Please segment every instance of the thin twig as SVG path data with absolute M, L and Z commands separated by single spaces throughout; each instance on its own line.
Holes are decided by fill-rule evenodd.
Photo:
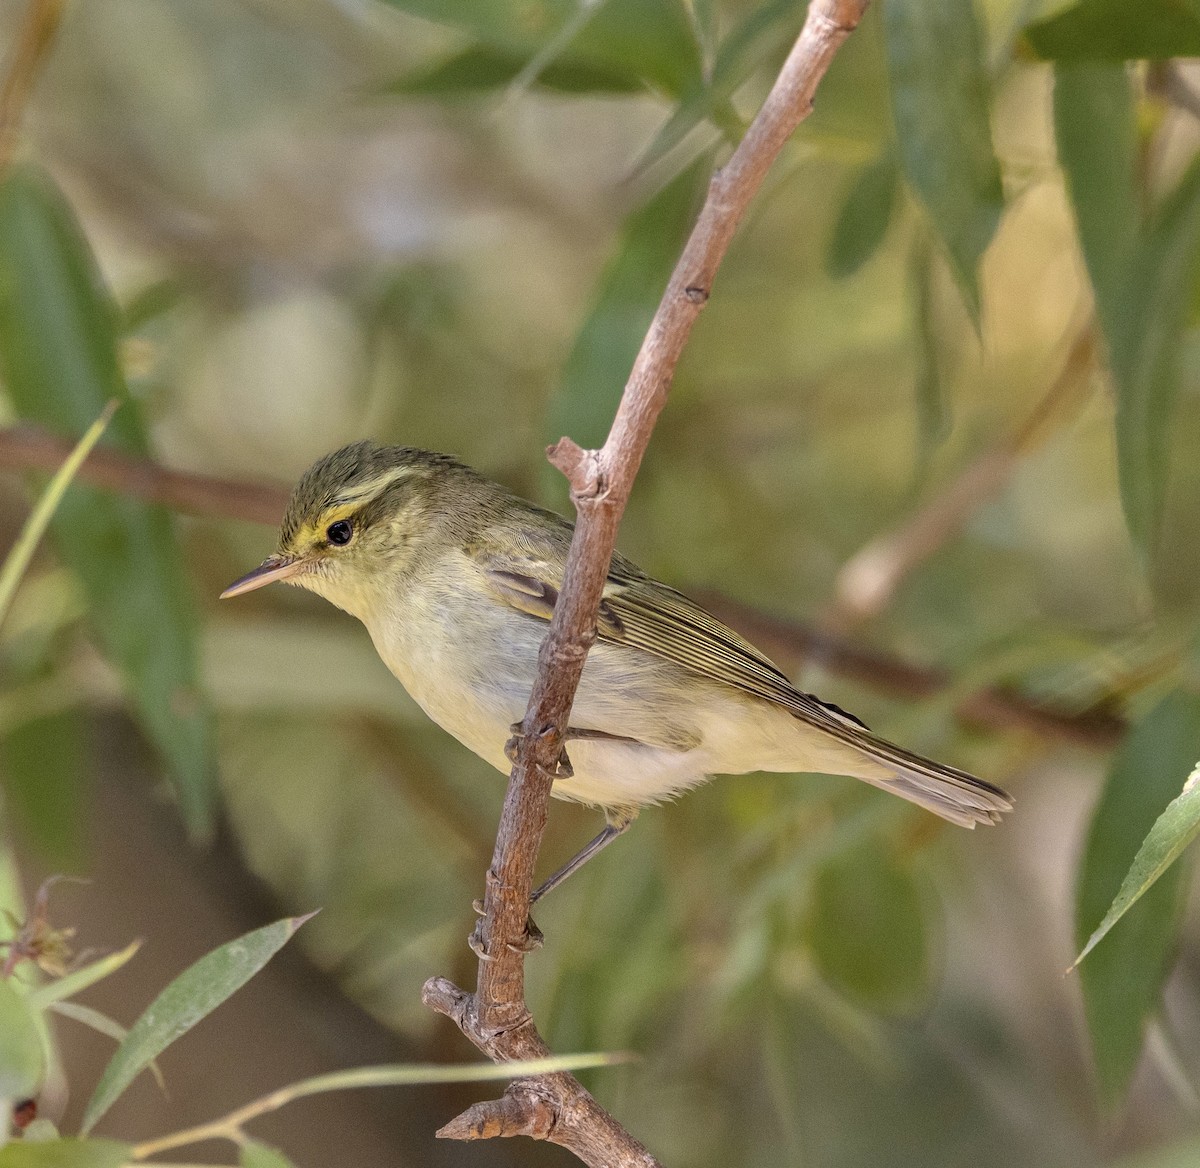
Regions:
M 1082 397 L 1078 389 L 1085 384 L 1094 363 L 1096 343 L 1095 325 L 1089 322 L 1076 337 L 1056 378 L 1024 423 L 963 470 L 947 488 L 896 527 L 871 540 L 845 563 L 837 578 L 831 626 L 845 630 L 872 619 L 884 611 L 907 576 L 961 530 L 977 509 L 999 492 L 1010 479 L 1021 458 L 1048 433 L 1050 421 L 1062 410 L 1065 402 Z
M 813 663 L 872 689 L 909 699 L 930 698 L 950 687 L 952 679 L 946 672 L 860 645 L 842 631 L 768 614 L 719 593 L 697 592 L 693 595 L 732 627 L 785 662 Z M 279 484 L 207 476 L 169 469 L 151 461 L 102 446 L 93 451 L 76 476 L 79 481 L 160 504 L 180 512 L 208 518 L 242 520 L 277 527 L 290 496 L 287 488 Z M 1111 710 L 1077 711 L 1057 709 L 1031 700 L 1014 691 L 990 686 L 970 695 L 958 706 L 959 717 L 975 726 L 995 730 L 1018 729 L 1044 737 L 1099 749 L 1108 749 L 1123 737 L 1126 723 Z M 70 454 L 72 442 L 34 426 L 24 425 L 0 430 L 0 469 L 53 470 Z
M 248 1137 L 245 1128 L 250 1122 L 303 1098 L 339 1091 L 365 1088 L 475 1082 L 506 1078 L 508 1071 L 539 1077 L 565 1066 L 578 1068 L 605 1066 L 630 1061 L 628 1054 L 587 1054 L 552 1056 L 512 1068 L 494 1067 L 487 1064 L 404 1064 L 358 1067 L 307 1078 L 274 1090 L 213 1120 L 134 1145 L 131 1150 L 131 1159 L 140 1161 L 167 1150 L 220 1139 L 242 1144 Z
M 451 1017 L 481 1050 L 500 1061 L 546 1052 L 524 999 L 524 947 L 533 876 L 567 717 L 595 631 L 595 620 L 622 513 L 690 331 L 709 296 L 715 274 L 741 218 L 787 139 L 811 110 L 813 93 L 839 47 L 861 18 L 868 0 L 812 0 L 801 32 L 763 106 L 726 165 L 713 178 L 707 198 L 640 350 L 603 449 L 588 452 L 564 438 L 548 452 L 551 461 L 569 478 L 578 516 L 559 599 L 539 657 L 539 670 L 523 725 L 485 888 L 484 914 L 477 934 L 481 953 L 475 994 L 465 993 L 439 977 L 426 983 L 426 1004 Z M 501 1100 L 479 1104 L 438 1133 L 455 1139 L 523 1134 L 560 1143 L 590 1166 L 651 1166 L 655 1159 L 568 1074 L 514 1083 Z
M 15 153 L 26 108 L 43 61 L 57 31 L 66 0 L 31 0 L 20 28 L 17 41 L 0 92 L 0 173 L 7 169 Z

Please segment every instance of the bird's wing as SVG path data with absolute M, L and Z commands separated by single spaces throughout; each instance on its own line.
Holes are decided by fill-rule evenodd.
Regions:
M 855 748 L 891 772 L 890 777 L 866 776 L 868 780 L 961 825 L 972 828 L 976 822 L 995 823 L 1012 805 L 1008 793 L 970 774 L 923 757 L 872 734 L 862 722 L 837 707 L 796 689 L 770 659 L 708 612 L 682 594 L 650 578 L 625 559 L 613 557 L 597 619 L 598 636 L 604 641 L 628 645 L 672 662 L 693 673 L 783 707 L 801 721 Z M 521 611 L 548 622 L 552 617 L 562 579 L 569 528 L 535 536 L 523 531 L 518 551 L 480 547 L 472 550 L 496 596 Z
M 697 675 L 785 707 L 796 716 L 826 731 L 837 727 L 861 731 L 867 728 L 850 714 L 797 690 L 771 660 L 722 622 L 682 594 L 646 576 L 626 560 L 613 557 L 597 618 L 598 635 L 603 641 L 628 645 L 672 662 Z M 474 553 L 496 595 L 516 609 L 547 621 L 552 617 L 562 579 L 562 562 L 550 547 L 542 549 L 527 548 L 515 553 L 489 548 L 477 548 Z

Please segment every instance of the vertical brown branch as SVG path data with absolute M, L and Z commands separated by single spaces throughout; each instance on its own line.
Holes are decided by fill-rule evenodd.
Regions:
M 569 478 L 578 519 L 553 620 L 540 652 L 538 675 L 523 724 L 523 735 L 510 779 L 487 880 L 480 936 L 482 951 L 475 994 L 465 994 L 440 977 L 426 983 L 426 1004 L 452 1017 L 474 1043 L 498 1062 L 547 1051 L 525 1003 L 523 945 L 535 864 L 545 824 L 550 790 L 571 705 L 595 631 L 595 619 L 623 510 L 691 328 L 707 300 L 717 270 L 741 218 L 783 145 L 811 109 L 813 94 L 838 48 L 860 20 L 868 0 L 812 0 L 801 33 L 760 111 L 726 165 L 713 178 L 707 198 L 638 354 L 607 441 L 599 451 L 584 451 L 566 437 L 548 451 L 550 459 Z M 456 1139 L 523 1134 L 560 1143 L 591 1165 L 653 1166 L 655 1160 L 568 1074 L 514 1083 L 502 1100 L 478 1105 L 439 1133 Z

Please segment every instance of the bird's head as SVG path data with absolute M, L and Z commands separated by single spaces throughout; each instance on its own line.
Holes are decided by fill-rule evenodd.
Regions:
M 450 456 L 408 447 L 382 446 L 364 440 L 324 456 L 305 472 L 294 489 L 281 526 L 278 551 L 222 592 L 223 600 L 280 580 L 317 592 L 344 610 L 364 619 L 389 582 L 411 565 L 442 531 L 445 510 L 477 476 Z

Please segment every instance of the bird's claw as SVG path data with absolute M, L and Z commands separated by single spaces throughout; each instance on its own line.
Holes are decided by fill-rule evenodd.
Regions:
M 531 916 L 527 917 L 524 935 L 519 942 L 510 942 L 506 945 L 511 951 L 519 953 L 529 953 L 541 948 L 544 944 L 544 935 Z
M 516 722 L 509 727 L 510 737 L 505 744 L 504 753 L 509 762 L 516 765 L 520 742 L 524 735 L 523 727 L 521 722 Z M 560 751 L 559 757 L 551 777 L 553 779 L 567 779 L 574 776 L 574 770 L 564 746 Z M 541 732 L 541 736 L 546 736 L 552 733 L 552 728 L 547 728 Z
M 481 917 L 468 937 L 468 946 L 481 961 L 491 961 L 495 958 L 485 950 L 482 935 L 482 919 Z
M 527 918 L 524 935 L 519 941 L 508 942 L 506 946 L 510 951 L 517 953 L 530 953 L 544 946 L 544 935 L 531 916 Z M 482 914 L 468 938 L 468 946 L 481 961 L 492 961 L 496 958 L 485 949 L 482 932 L 483 920 Z M 479 912 L 481 907 L 477 900 L 472 906 Z

